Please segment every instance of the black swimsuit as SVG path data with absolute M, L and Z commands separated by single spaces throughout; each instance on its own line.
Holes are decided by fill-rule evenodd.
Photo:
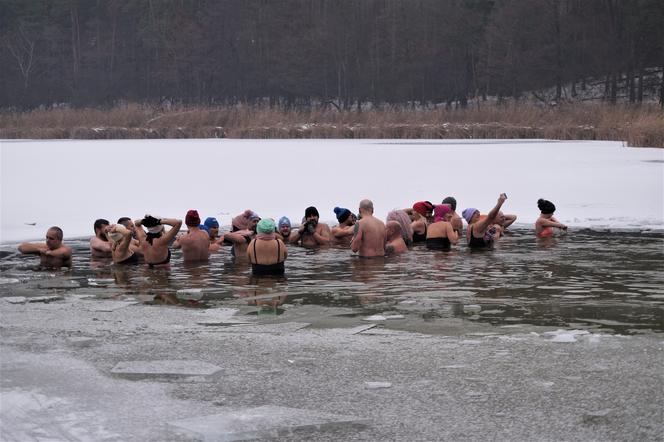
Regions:
M 425 229 L 423 234 L 420 234 L 416 232 L 413 232 L 413 238 L 412 242 L 415 243 L 425 242 L 427 234 L 428 227 L 425 223 Z
M 169 248 L 168 250 L 168 254 L 164 261 L 157 263 L 149 263 L 149 266 L 152 267 L 169 263 L 171 258 L 171 252 Z
M 276 263 L 270 264 L 265 264 L 251 263 L 252 267 L 252 273 L 255 275 L 283 275 L 285 271 L 284 260 Z M 274 240 L 277 241 L 277 258 L 280 259 L 280 244 L 278 240 Z M 256 248 L 256 240 L 253 247 L 254 249 L 254 259 L 257 259 Z
M 492 246 L 493 241 L 488 241 L 488 242 L 483 238 L 485 237 L 475 237 L 473 234 L 473 230 L 472 226 L 469 226 L 470 232 L 470 239 L 468 243 L 468 247 L 477 249 L 482 248 L 487 248 Z
M 450 250 L 451 244 L 448 238 L 444 237 L 437 237 L 435 238 L 427 238 L 425 242 L 427 248 L 434 250 Z

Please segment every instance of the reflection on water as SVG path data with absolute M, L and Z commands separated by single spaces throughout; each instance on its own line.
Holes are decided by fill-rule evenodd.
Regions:
M 531 231 L 517 231 L 503 239 L 494 251 L 469 252 L 463 245 L 451 252 L 432 252 L 420 246 L 401 256 L 383 259 L 359 259 L 346 249 L 308 250 L 290 246 L 286 277 L 252 277 L 247 261 L 233 261 L 227 248 L 212 256 L 209 264 L 183 265 L 180 251 L 175 251 L 170 266 L 158 268 L 143 266 L 114 266 L 107 262 L 90 262 L 87 240 L 74 242 L 75 256 L 73 270 L 57 272 L 36 272 L 32 269 L 35 258 L 23 257 L 6 249 L 0 253 L 1 286 L 3 296 L 29 296 L 36 293 L 34 287 L 63 289 L 65 293 L 91 293 L 100 298 L 133 299 L 152 304 L 177 305 L 198 308 L 252 306 L 250 313 L 261 318 L 276 318 L 291 306 L 346 307 L 345 316 L 361 319 L 374 314 L 398 314 L 406 317 L 397 327 L 433 332 L 442 318 L 458 318 L 500 325 L 530 324 L 566 327 L 603 327 L 627 334 L 646 329 L 664 331 L 664 236 L 660 234 L 595 232 L 588 230 L 574 231 L 564 237 L 536 240 Z M 76 289 L 62 280 L 81 287 Z

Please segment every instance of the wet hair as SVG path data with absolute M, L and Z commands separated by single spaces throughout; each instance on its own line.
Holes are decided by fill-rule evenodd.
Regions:
M 94 223 L 94 230 L 96 234 L 97 229 L 99 229 L 104 225 L 110 225 L 110 223 L 108 220 L 104 219 L 97 219 Z
M 162 235 L 163 230 L 158 231 L 160 232 L 154 233 L 148 232 L 146 235 L 146 240 L 151 246 L 153 243 L 153 239 L 161 237 Z
M 131 221 L 131 218 L 127 217 L 122 217 L 117 220 L 117 224 L 120 224 L 125 225 L 125 222 L 130 221 Z
M 52 231 L 55 232 L 56 236 L 60 242 L 63 238 L 63 233 L 62 229 L 56 226 L 53 226 L 49 228 L 48 231 Z
M 541 199 L 537 200 L 537 205 L 540 210 L 542 214 L 552 214 L 554 213 L 556 209 L 555 205 L 551 202 L 547 200 Z
M 453 212 L 454 211 L 455 211 L 457 206 L 457 202 L 455 198 L 453 197 L 449 196 L 443 199 L 441 204 L 449 204 L 451 207 Z

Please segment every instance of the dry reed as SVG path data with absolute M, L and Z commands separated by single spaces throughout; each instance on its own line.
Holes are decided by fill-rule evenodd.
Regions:
M 626 142 L 629 146 L 664 147 L 664 111 L 655 105 L 643 105 L 639 106 L 577 103 L 551 107 L 543 107 L 522 103 L 513 103 L 508 105 L 492 105 L 470 106 L 464 109 L 427 109 L 398 106 L 386 106 L 361 112 L 330 109 L 293 110 L 276 107 L 240 105 L 221 107 L 162 107 L 132 104 L 105 109 L 71 109 L 65 108 L 38 110 L 22 113 L 0 112 L 0 138 L 67 139 L 217 138 L 472 138 L 541 138 L 567 140 L 613 140 Z

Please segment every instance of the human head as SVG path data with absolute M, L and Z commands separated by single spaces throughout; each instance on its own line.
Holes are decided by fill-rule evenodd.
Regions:
M 208 217 L 207 219 L 206 217 L 204 224 L 204 228 L 212 239 L 216 238 L 218 236 L 219 228 L 219 224 L 216 218 L 212 217 Z
M 199 226 L 201 222 L 200 217 L 197 211 L 192 209 L 187 212 L 185 219 L 185 224 L 189 227 L 197 227 Z
M 249 209 L 247 209 L 242 213 L 233 218 L 231 223 L 232 225 L 232 230 L 234 231 L 246 229 L 250 229 L 250 221 L 253 219 L 260 219 L 256 213 Z
M 269 218 L 264 218 L 266 219 L 262 219 L 257 223 L 257 227 L 256 229 L 258 234 L 266 234 L 275 233 L 275 221 Z
M 63 233 L 62 229 L 56 226 L 52 226 L 47 230 L 46 235 L 46 245 L 50 250 L 54 250 L 60 247 L 62 243 L 63 237 Z
M 386 236 L 389 241 L 393 240 L 399 237 L 403 237 L 402 233 L 402 229 L 400 223 L 397 221 L 387 221 L 386 226 Z
M 386 221 L 395 221 L 399 223 L 401 227 L 401 232 L 403 236 L 405 244 L 411 244 L 413 232 L 411 224 L 411 220 L 409 216 L 406 211 L 402 210 L 396 210 L 388 213 Z
M 420 202 L 416 202 L 413 206 L 413 210 L 418 213 L 422 216 L 426 218 L 430 218 L 433 212 L 434 208 L 434 207 L 432 203 L 428 201 L 418 201 Z
M 123 225 L 124 227 L 129 228 L 129 226 L 133 224 L 131 221 L 131 218 L 127 217 L 122 217 L 117 220 L 117 224 Z
M 337 220 L 339 223 L 341 225 L 347 222 L 351 217 L 351 211 L 345 208 L 335 207 L 334 210 Z
M 499 211 L 496 216 L 495 221 L 495 223 L 501 226 L 504 226 L 505 220 L 505 216 L 503 212 L 501 211 Z
M 284 216 L 279 219 L 278 223 L 278 227 L 279 233 L 280 233 L 284 236 L 286 236 L 290 235 L 291 231 L 291 223 L 290 219 L 285 216 Z
M 107 234 L 110 224 L 108 220 L 104 219 L 97 219 L 94 223 L 94 232 L 97 237 L 105 241 L 108 241 Z
M 556 209 L 555 205 L 551 202 L 547 200 L 541 199 L 540 198 L 537 202 L 538 207 L 540 210 L 542 214 L 552 214 L 554 213 Z
M 463 210 L 462 215 L 469 225 L 475 222 L 479 219 L 480 214 L 479 210 L 478 210 L 474 208 L 467 208 Z
M 449 221 L 452 216 L 452 207 L 448 204 L 437 205 L 434 209 L 434 222 L 445 221 Z
M 368 199 L 364 199 L 360 201 L 359 206 L 359 211 L 361 215 L 368 214 L 373 214 L 374 210 L 374 206 L 372 201 Z
M 258 222 L 262 219 L 254 212 L 251 212 L 251 214 L 248 219 L 248 229 L 251 230 L 256 231 L 257 226 Z
M 456 211 L 457 203 L 456 199 L 453 197 L 449 196 L 443 199 L 441 204 L 449 204 L 452 210 L 452 211 Z
M 312 206 L 305 208 L 305 221 L 310 221 L 312 220 L 317 222 L 319 219 L 319 213 L 317 209 L 313 206 Z

